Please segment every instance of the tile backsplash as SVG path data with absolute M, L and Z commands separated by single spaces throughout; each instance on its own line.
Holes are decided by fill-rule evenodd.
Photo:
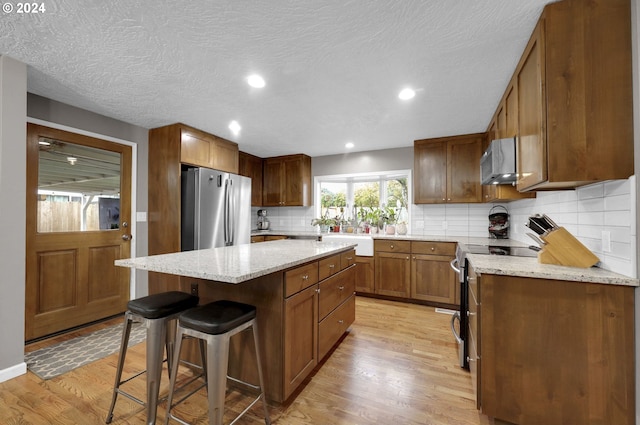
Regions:
M 530 215 L 537 213 L 546 214 L 559 225 L 564 227 L 600 258 L 600 267 L 631 277 L 637 277 L 636 262 L 636 245 L 635 200 L 636 186 L 635 175 L 628 179 L 602 182 L 572 190 L 538 192 L 536 198 L 496 204 L 459 204 L 411 205 L 409 232 L 414 235 L 439 236 L 488 237 L 488 215 L 495 205 L 503 205 L 508 209 L 510 224 L 510 238 L 528 244 L 534 243 L 526 234 L 529 230 L 525 225 Z M 315 230 L 310 224 L 315 215 L 314 207 L 279 207 L 267 209 L 272 230 L 307 231 Z M 251 208 L 255 226 L 258 208 Z M 610 239 L 610 247 L 603 246 L 603 240 Z
M 488 214 L 494 205 L 503 205 L 508 209 L 510 224 L 510 238 L 528 244 L 534 243 L 526 234 L 529 230 L 525 225 L 530 215 L 537 213 L 546 214 L 559 225 L 565 228 L 600 258 L 600 267 L 631 277 L 637 277 L 636 262 L 636 247 L 635 198 L 636 188 L 635 175 L 626 180 L 609 181 L 586 186 L 573 190 L 538 192 L 536 198 L 498 204 L 411 205 L 411 233 L 420 235 L 488 237 Z M 603 240 L 610 239 L 610 247 L 603 246 Z

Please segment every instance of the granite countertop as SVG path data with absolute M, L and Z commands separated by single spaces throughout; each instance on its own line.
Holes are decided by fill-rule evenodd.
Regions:
M 119 266 L 209 280 L 235 284 L 286 269 L 353 248 L 356 244 L 350 243 L 322 242 L 311 240 L 291 240 L 287 239 L 268 242 L 158 255 L 128 259 L 116 260 L 115 264 Z
M 639 280 L 596 267 L 586 268 L 571 267 L 539 263 L 537 257 L 497 256 L 493 255 L 473 254 L 465 254 L 478 274 L 490 274 L 510 276 L 527 277 L 557 280 L 561 280 L 629 286 L 639 286 Z

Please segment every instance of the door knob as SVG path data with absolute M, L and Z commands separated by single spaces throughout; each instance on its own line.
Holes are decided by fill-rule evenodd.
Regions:
M 122 240 L 127 241 L 128 241 L 132 240 L 133 236 L 131 235 L 124 234 L 126 235 L 122 235 Z

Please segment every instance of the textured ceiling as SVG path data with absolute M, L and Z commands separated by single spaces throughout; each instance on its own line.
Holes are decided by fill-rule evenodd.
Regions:
M 546 0 L 411 0 L 235 1 L 98 0 L 92 1 L 46 0 L 44 14 L 0 13 L 0 52 L 28 64 L 28 90 L 36 94 L 147 128 L 182 122 L 239 143 L 241 150 L 263 157 L 300 152 L 315 156 L 345 152 L 344 144 L 350 140 L 358 151 L 410 146 L 415 139 L 484 131 L 511 75 Z M 247 75 L 261 73 L 268 85 L 261 90 L 246 85 Z M 407 85 L 419 91 L 411 101 L 400 101 L 396 94 Z M 227 128 L 230 120 L 237 120 L 243 128 L 237 137 Z

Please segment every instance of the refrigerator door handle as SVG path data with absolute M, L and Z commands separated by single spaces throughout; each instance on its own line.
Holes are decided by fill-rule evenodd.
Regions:
M 233 184 L 233 180 L 229 179 L 228 181 L 229 189 L 229 212 L 228 216 L 229 236 L 228 245 L 235 245 L 235 226 L 236 204 L 236 198 L 235 189 Z
M 224 196 L 223 217 L 224 239 L 225 246 L 229 246 L 229 214 L 230 216 L 229 207 L 229 181 L 227 178 L 225 181 Z

